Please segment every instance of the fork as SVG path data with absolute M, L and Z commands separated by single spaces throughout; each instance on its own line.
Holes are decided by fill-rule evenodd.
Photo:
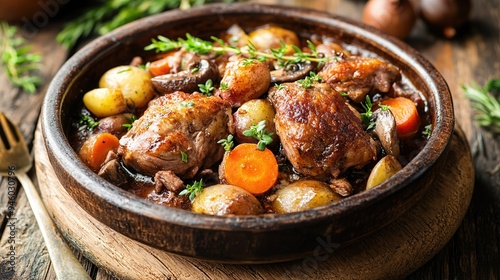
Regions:
M 91 279 L 89 275 L 58 232 L 32 182 L 26 173 L 32 168 L 32 160 L 23 136 L 17 126 L 12 123 L 4 114 L 0 112 L 0 175 L 5 176 L 16 176 L 23 187 L 45 242 L 54 269 L 56 273 L 57 278 L 61 280 L 66 279 Z

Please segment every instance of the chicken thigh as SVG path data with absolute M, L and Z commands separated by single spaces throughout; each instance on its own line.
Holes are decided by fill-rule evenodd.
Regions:
M 364 131 L 360 120 L 350 109 L 341 95 L 325 83 L 316 83 L 306 89 L 298 82 L 282 84 L 279 88 L 275 87 L 270 90 L 269 98 L 276 110 L 275 120 L 277 133 L 283 146 L 286 156 L 296 170 L 301 173 L 308 176 L 331 176 L 335 178 L 349 167 L 361 167 L 376 158 L 376 145 L 373 139 Z
M 193 178 L 199 171 L 209 167 L 221 159 L 224 153 L 223 147 L 216 142 L 219 140 L 225 138 L 232 132 L 232 114 L 230 104 L 214 96 L 208 97 L 198 93 L 189 94 L 180 91 L 162 96 L 150 102 L 146 111 L 133 125 L 131 129 L 121 138 L 118 153 L 125 165 L 145 175 L 152 176 L 161 171 L 171 171 L 180 178 L 185 179 Z

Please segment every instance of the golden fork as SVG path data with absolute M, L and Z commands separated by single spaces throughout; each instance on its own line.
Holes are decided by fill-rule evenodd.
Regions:
M 70 248 L 58 232 L 32 182 L 26 173 L 32 168 L 32 160 L 23 136 L 17 126 L 12 123 L 4 114 L 0 112 L 0 175 L 9 177 L 16 176 L 19 181 L 22 185 L 34 214 L 43 237 L 58 279 L 91 279 L 89 275 L 75 256 Z

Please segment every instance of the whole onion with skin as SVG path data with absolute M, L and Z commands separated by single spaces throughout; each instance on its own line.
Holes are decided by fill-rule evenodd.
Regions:
M 420 9 L 421 17 L 431 31 L 437 32 L 447 38 L 451 38 L 455 36 L 458 28 L 462 26 L 469 16 L 471 8 L 471 0 L 421 0 L 421 4 Z
M 406 38 L 410 33 L 417 19 L 417 14 L 412 4 L 409 0 L 370 0 L 365 5 L 363 12 L 363 22 L 379 29 L 392 36 L 402 39 Z

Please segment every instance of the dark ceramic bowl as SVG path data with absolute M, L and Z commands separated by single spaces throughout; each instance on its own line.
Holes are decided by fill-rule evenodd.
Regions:
M 317 11 L 295 8 L 244 3 L 209 5 L 184 11 L 171 11 L 137 21 L 97 39 L 76 53 L 60 70 L 52 82 L 43 105 L 42 120 L 42 130 L 49 157 L 61 183 L 82 208 L 92 216 L 117 231 L 133 239 L 169 252 L 214 261 L 243 263 L 274 262 L 300 258 L 354 242 L 392 222 L 411 207 L 421 198 L 432 183 L 435 171 L 444 157 L 454 126 L 452 100 L 447 84 L 435 68 L 416 51 L 403 43 L 371 28 L 340 17 Z M 148 56 L 142 49 L 160 34 L 171 38 L 184 37 L 187 31 L 196 36 L 219 33 L 235 23 L 245 28 L 252 28 L 271 23 L 294 30 L 301 34 L 323 34 L 373 52 L 400 68 L 417 88 L 426 95 L 434 132 L 428 142 L 409 164 L 394 176 L 374 189 L 357 194 L 330 205 L 299 213 L 225 217 L 204 215 L 162 206 L 140 199 L 100 178 L 82 163 L 66 138 L 70 125 L 70 117 L 81 101 L 84 93 L 95 86 L 100 76 L 109 68 L 128 63 L 132 57 L 137 55 Z

